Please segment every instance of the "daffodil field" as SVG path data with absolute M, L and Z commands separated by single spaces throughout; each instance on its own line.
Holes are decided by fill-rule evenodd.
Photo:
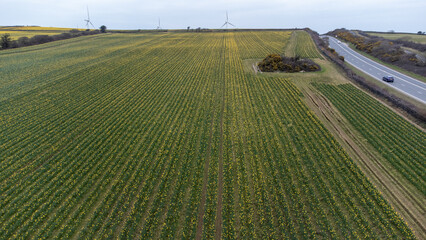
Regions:
M 296 39 L 295 54 L 303 58 L 323 58 L 317 49 L 315 44 L 310 36 L 307 32 L 303 31 L 295 31 L 294 34 L 296 34 Z
M 262 58 L 271 53 L 281 53 L 292 34 L 288 31 L 251 32 L 174 33 L 112 34 L 82 37 L 47 44 L 0 52 L 0 239 L 221 239 L 413 239 L 414 235 L 408 226 L 386 201 L 302 100 L 302 94 L 288 79 L 245 72 L 242 60 Z
M 349 84 L 336 86 L 323 84 L 314 84 L 339 110 L 363 136 L 389 163 L 397 171 L 426 197 L 426 165 L 425 161 L 426 157 L 426 134 L 422 131 L 414 126 L 398 115 L 393 112 L 371 97 Z
M 9 34 L 11 39 L 13 40 L 17 40 L 22 37 L 26 37 L 30 38 L 37 35 L 57 35 L 63 33 L 68 32 L 73 29 L 71 28 L 65 28 L 43 27 L 37 27 L 33 26 L 29 27 L 24 26 L 6 27 L 1 27 L 0 25 L 0 35 Z M 80 31 L 84 31 L 86 29 L 79 29 Z

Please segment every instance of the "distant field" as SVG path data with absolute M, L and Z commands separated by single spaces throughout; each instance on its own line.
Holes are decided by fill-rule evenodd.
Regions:
M 12 39 L 12 40 L 16 40 L 20 38 L 21 37 L 26 37 L 30 38 L 36 35 L 56 35 L 61 33 L 63 32 L 39 31 L 1 31 L 0 29 L 0 35 L 7 34 L 5 33 L 9 34 Z
M 403 40 L 415 42 L 419 43 L 426 44 L 426 35 L 408 34 L 400 34 L 396 33 L 394 34 L 388 33 L 384 33 L 366 32 L 369 34 L 375 36 L 379 36 L 388 39 L 394 40 L 399 39 L 403 39 Z
M 27 27 L 23 26 L 5 27 L 0 26 L 0 30 L 4 30 L 21 31 L 54 31 L 65 32 L 71 30 L 75 28 L 66 28 L 48 27 L 33 27 L 29 26 Z M 85 30 L 83 29 L 78 29 L 81 30 Z
M 304 31 L 300 30 L 301 31 L 293 31 L 289 42 L 286 47 L 285 52 L 284 50 L 285 55 L 292 57 L 297 56 L 299 56 L 303 58 L 321 58 L 322 60 L 322 57 L 319 53 L 315 45 L 315 44 L 308 33 Z
M 270 53 L 282 53 L 290 40 L 292 32 L 261 32 L 114 34 L 82 37 L 53 43 L 0 52 L 0 239 L 48 239 L 111 238 L 140 239 L 348 239 L 414 239 L 413 233 L 304 102 L 302 92 L 286 77 L 244 72 L 243 60 L 263 58 Z M 295 51 L 310 57 L 320 57 L 312 49 L 312 43 L 302 34 Z
M 12 40 L 16 40 L 20 38 L 21 37 L 32 37 L 36 35 L 56 35 L 73 30 L 70 28 L 64 28 L 42 27 L 0 27 L 0 35 L 2 35 L 6 33 L 10 34 Z M 80 31 L 84 31 L 86 29 L 79 29 Z

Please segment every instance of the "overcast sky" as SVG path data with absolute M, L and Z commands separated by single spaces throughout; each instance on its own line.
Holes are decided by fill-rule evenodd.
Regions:
M 110 29 L 152 29 L 157 27 L 159 17 L 162 29 L 182 29 L 187 27 L 218 28 L 225 22 L 227 10 L 229 14 L 229 21 L 239 28 L 299 28 L 308 27 L 320 33 L 340 28 L 367 30 L 409 32 L 426 31 L 426 0 L 266 0 L 0 0 L 1 11 L 0 18 L 0 26 L 17 25 L 31 25 L 59 27 L 84 28 L 85 24 L 84 20 L 87 16 L 86 6 L 89 7 L 91 20 L 95 26 L 105 25 Z

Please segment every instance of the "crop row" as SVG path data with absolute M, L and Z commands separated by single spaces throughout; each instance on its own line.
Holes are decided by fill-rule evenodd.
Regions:
M 426 195 L 425 180 L 426 182 L 426 165 L 424 161 L 426 149 L 425 133 L 414 126 L 369 96 L 352 86 L 348 84 L 336 86 L 321 84 L 317 84 L 316 86 L 339 110 L 349 121 L 363 136 L 383 157 L 390 165 L 417 188 L 421 192 Z
M 413 238 L 412 232 L 381 196 L 314 115 L 302 102 L 299 90 L 289 80 L 278 77 L 249 75 L 243 71 L 243 59 L 263 57 L 272 51 L 282 51 L 290 32 L 249 32 L 132 34 L 116 34 L 86 41 L 100 58 L 93 59 L 84 55 L 84 47 L 72 44 L 66 48 L 71 57 L 83 54 L 84 62 L 72 57 L 69 63 L 51 60 L 51 67 L 34 71 L 35 85 L 0 102 L 2 138 L 0 144 L 0 238 L 39 238 L 43 239 L 88 238 L 162 239 L 167 238 L 258 238 L 265 239 L 324 238 L 329 239 L 350 238 Z M 61 48 L 20 54 L 21 61 L 30 56 L 36 59 L 57 58 Z M 22 76 L 14 72 L 17 82 L 23 81 L 29 72 L 24 70 Z M 19 58 L 5 70 L 18 69 Z M 76 66 L 71 75 L 63 69 L 70 65 Z M 68 73 L 54 78 L 54 71 Z M 43 76 L 53 76 L 43 83 Z M 302 40 L 308 45 L 310 38 Z
M 297 31 L 293 33 L 296 34 L 296 39 L 295 54 L 303 58 L 322 58 L 315 44 L 308 33 L 304 31 Z

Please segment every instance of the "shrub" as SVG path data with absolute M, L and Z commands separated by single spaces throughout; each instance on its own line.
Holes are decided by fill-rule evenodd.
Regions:
M 46 35 L 37 35 L 32 37 L 31 36 L 30 41 L 32 45 L 45 43 L 50 42 L 54 40 L 53 37 Z
M 7 48 L 11 47 L 11 39 L 10 34 L 6 33 L 5 34 L 1 36 L 0 42 L 1 46 L 3 49 L 7 49 Z
M 424 62 L 420 61 L 416 56 L 409 52 L 404 50 L 402 47 L 409 47 L 424 52 L 426 49 L 426 44 L 415 43 L 401 39 L 395 40 L 390 40 L 380 37 L 372 36 L 361 31 L 357 31 L 359 35 L 345 29 L 338 29 L 328 33 L 331 35 L 336 36 L 355 45 L 356 48 L 373 56 L 385 62 L 387 62 L 426 77 L 426 70 L 424 67 Z M 334 51 L 330 49 L 331 53 L 335 54 Z
M 27 37 L 20 37 L 17 41 L 18 45 L 21 47 L 30 45 L 30 39 Z
M 316 71 L 320 70 L 320 67 L 310 59 L 302 59 L 298 56 L 294 57 L 288 57 L 282 56 L 278 54 L 269 54 L 263 61 L 258 64 L 259 69 L 264 72 L 276 72 L 274 71 L 290 72 L 290 73 L 303 71 L 307 72 Z

